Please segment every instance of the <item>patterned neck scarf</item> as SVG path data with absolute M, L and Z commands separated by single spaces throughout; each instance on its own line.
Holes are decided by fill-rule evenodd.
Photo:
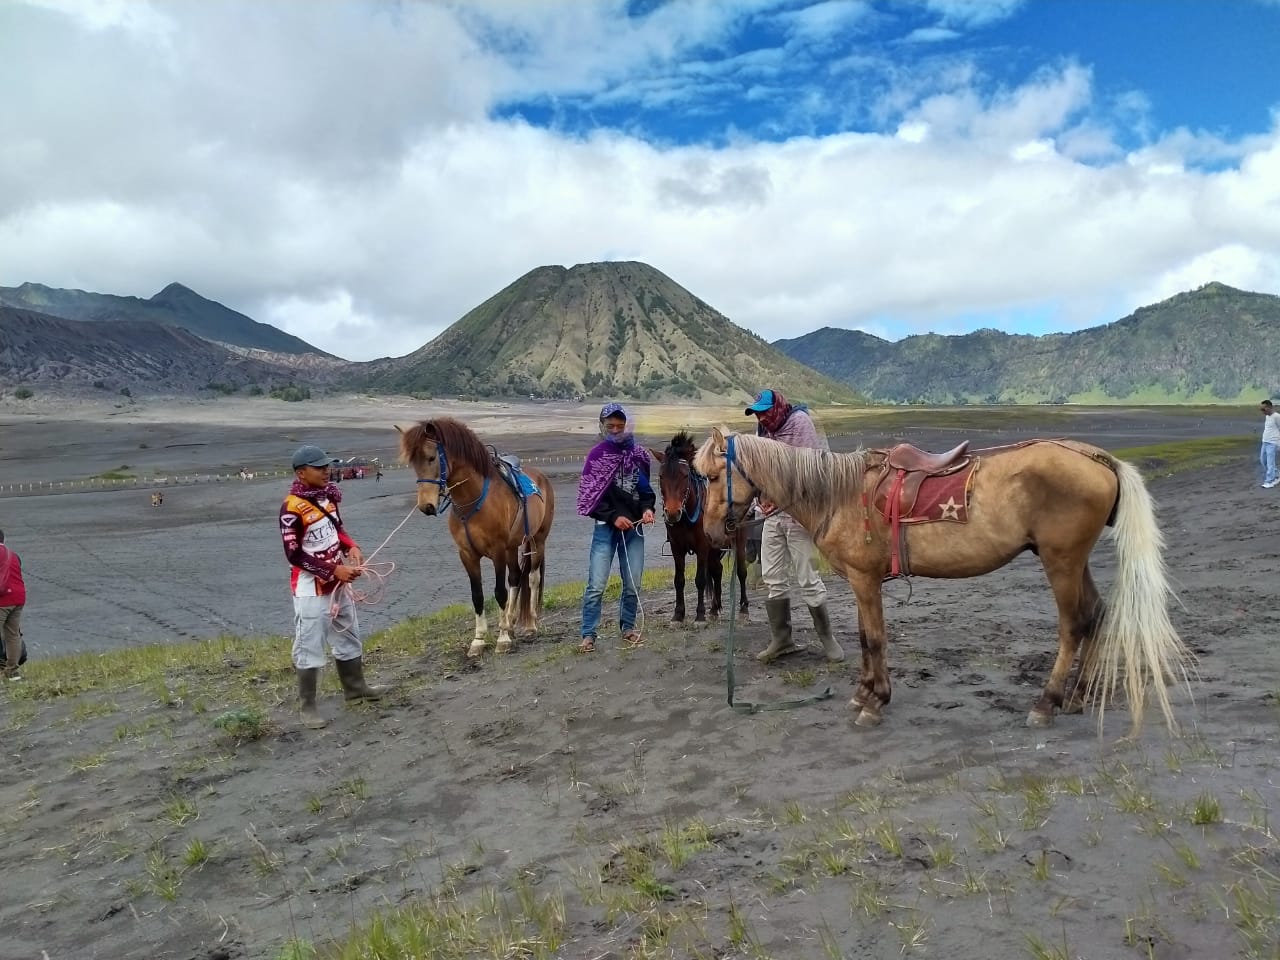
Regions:
M 290 494 L 313 502 L 322 497 L 326 497 L 332 502 L 336 504 L 341 502 L 342 496 L 340 489 L 336 484 L 329 482 L 322 488 L 317 488 L 308 485 L 296 478 L 289 490 Z

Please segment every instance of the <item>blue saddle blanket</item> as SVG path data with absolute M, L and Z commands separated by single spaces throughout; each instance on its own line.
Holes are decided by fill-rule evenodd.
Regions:
M 541 496 L 541 490 L 521 468 L 519 458 L 511 453 L 496 458 L 499 471 L 505 482 L 519 495 L 522 500 L 530 496 Z

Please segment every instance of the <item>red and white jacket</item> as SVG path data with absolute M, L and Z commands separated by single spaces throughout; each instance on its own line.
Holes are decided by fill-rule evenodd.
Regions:
M 279 515 L 280 527 L 286 557 L 291 566 L 291 591 L 294 596 L 326 595 L 336 590 L 340 582 L 333 575 L 334 568 L 344 562 L 344 553 L 357 545 L 344 530 L 337 504 L 331 501 L 322 490 L 316 490 L 314 500 L 290 493 L 284 501 Z

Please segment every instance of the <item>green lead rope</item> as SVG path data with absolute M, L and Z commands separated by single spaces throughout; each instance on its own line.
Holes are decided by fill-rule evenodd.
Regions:
M 734 697 L 735 687 L 734 646 L 737 602 L 736 593 L 736 554 L 730 568 L 729 606 L 730 604 L 729 626 L 726 644 L 726 678 L 728 706 L 737 713 L 746 714 L 793 709 L 827 700 L 833 697 L 833 690 L 829 686 L 821 693 L 803 698 L 762 703 L 736 702 Z

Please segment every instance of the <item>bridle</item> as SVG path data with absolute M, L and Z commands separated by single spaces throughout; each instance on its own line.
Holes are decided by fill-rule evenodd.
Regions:
M 736 436 L 730 435 L 727 440 L 725 455 L 726 511 L 724 523 L 726 534 L 734 534 L 743 523 L 751 508 L 752 499 L 759 497 L 761 490 L 751 479 L 736 457 L 735 444 Z M 736 516 L 734 512 L 736 505 L 733 495 L 733 474 L 735 467 L 752 490 L 752 495 L 748 497 L 740 515 Z
M 439 504 L 436 512 L 442 516 L 454 503 L 450 490 L 460 484 L 461 480 L 449 485 L 448 459 L 444 445 L 437 440 L 436 445 L 439 469 L 437 478 L 418 478 L 417 483 L 421 484 L 426 483 L 438 486 L 440 490 Z M 459 512 L 465 511 L 462 517 L 464 523 L 479 511 L 488 494 L 490 478 L 486 475 L 483 481 L 481 493 L 475 501 L 459 507 Z
M 679 457 L 666 461 L 670 463 L 683 464 L 687 471 L 683 483 L 679 510 L 674 516 L 666 511 L 666 496 L 663 497 L 664 520 L 667 525 L 674 525 L 686 520 L 691 525 L 696 524 L 701 517 L 706 498 L 703 492 L 706 488 L 707 480 L 695 471 L 689 457 Z M 686 508 L 691 494 L 693 499 L 692 512 Z M 664 470 L 663 477 L 668 476 Z

